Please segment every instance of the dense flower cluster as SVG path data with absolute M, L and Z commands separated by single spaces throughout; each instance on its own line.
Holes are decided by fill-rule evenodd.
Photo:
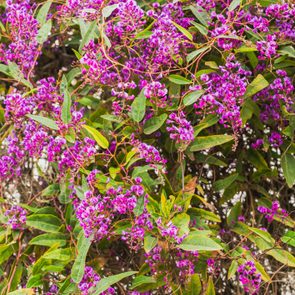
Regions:
M 283 219 L 289 216 L 285 209 L 281 209 L 278 201 L 274 201 L 272 204 L 271 208 L 270 208 L 263 206 L 258 206 L 257 210 L 264 215 L 265 215 L 265 218 L 269 221 L 267 222 L 271 222 L 275 219 L 273 218 L 276 217 L 282 219 Z
M 257 270 L 253 261 L 248 261 L 238 267 L 239 279 L 244 288 L 245 292 L 253 295 L 258 294 L 259 288 L 260 288 L 261 278 L 261 274 L 257 273 Z
M 15 205 L 5 212 L 5 216 L 8 218 L 7 225 L 11 226 L 12 229 L 21 229 L 25 226 L 26 222 L 26 218 L 27 214 L 26 210 L 19 206 Z

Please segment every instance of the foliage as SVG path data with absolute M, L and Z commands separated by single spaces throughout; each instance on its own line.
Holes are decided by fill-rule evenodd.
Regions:
M 282 283 L 295 268 L 294 245 L 294 223 L 295 145 L 294 141 L 295 121 L 294 75 L 295 71 L 295 7 L 292 1 L 254 0 L 213 1 L 209 0 L 158 1 L 110 0 L 29 1 L 7 0 L 1 7 L 0 79 L 3 102 L 0 106 L 0 185 L 1 191 L 0 224 L 0 294 L 211 294 L 277 294 L 284 294 L 293 287 Z

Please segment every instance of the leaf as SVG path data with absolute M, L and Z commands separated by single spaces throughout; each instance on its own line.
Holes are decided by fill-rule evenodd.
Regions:
M 191 41 L 193 41 L 193 37 L 191 33 L 186 29 L 175 22 L 172 21 L 173 25 L 185 36 Z
M 255 78 L 247 87 L 245 95 L 245 98 L 253 96 L 255 94 L 260 91 L 269 86 L 269 84 L 267 80 L 260 74 L 258 74 Z
M 292 58 L 295 58 L 295 50 L 293 46 L 288 46 L 284 47 L 280 50 L 278 52 L 283 55 L 287 55 Z
M 207 287 L 205 295 L 215 295 L 216 293 L 215 294 L 215 289 L 212 277 L 210 276 L 208 280 Z
M 7 293 L 9 294 L 7 295 L 34 295 L 35 293 L 34 289 L 30 288 L 25 288 L 23 289 L 19 289 L 15 291 Z
M 72 254 L 72 249 L 70 248 L 60 248 L 55 250 L 46 252 L 42 257 L 43 259 L 47 259 L 49 260 L 53 259 L 54 260 L 67 261 L 71 260 Z
M 282 238 L 281 236 L 281 240 L 285 243 L 291 246 L 295 247 L 295 232 L 290 230 L 286 232 Z
M 146 109 L 146 98 L 144 94 L 144 91 L 141 91 L 139 95 L 136 97 L 131 105 L 131 115 L 132 119 L 136 122 L 140 122 L 144 117 Z
M 58 125 L 57 126 L 56 122 L 49 118 L 44 117 L 37 115 L 28 115 L 26 116 L 33 120 L 51 129 L 55 130 L 59 130 Z
M 33 89 L 33 85 L 28 81 L 25 79 L 23 74 L 16 63 L 8 61 L 8 67 L 11 78 L 12 77 L 19 82 L 20 82 L 26 86 L 31 89 Z
M 1 245 L 0 248 L 0 265 L 8 259 L 15 251 L 14 246 L 10 244 L 11 245 Z
M 235 224 L 238 220 L 238 218 L 241 214 L 241 202 L 237 202 L 231 209 L 229 215 L 227 217 L 227 223 L 230 227 L 234 225 L 235 225 Z
M 64 99 L 62 107 L 61 116 L 62 121 L 66 124 L 70 123 L 71 119 L 71 98 L 68 89 L 65 89 L 63 93 L 64 95 Z
M 228 9 L 230 11 L 232 11 L 236 8 L 241 4 L 241 0 L 233 0 L 229 6 Z
M 181 214 L 178 214 L 171 220 L 174 225 L 179 229 L 178 235 L 181 236 L 185 234 L 188 234 L 190 230 L 189 229 L 190 217 L 188 214 L 184 213 L 179 213 Z
M 288 187 L 291 188 L 295 183 L 295 157 L 292 155 L 288 153 L 285 153 L 281 158 L 281 164 L 284 176 L 286 180 Z
M 65 235 L 66 234 L 58 233 L 47 233 L 49 234 L 44 234 L 34 237 L 31 241 L 30 239 L 29 245 L 35 245 L 51 247 L 52 245 L 57 244 L 61 247 L 66 245 L 67 241 Z
M 202 251 L 214 251 L 222 249 L 222 247 L 212 239 L 207 236 L 200 231 L 194 231 L 189 234 L 178 247 L 183 250 L 188 251 L 197 251 L 195 250 Z
M 223 179 L 221 179 L 217 181 L 213 184 L 213 189 L 216 191 L 220 191 L 225 189 L 231 185 L 238 177 L 240 175 L 237 173 L 235 173 Z
M 274 245 L 275 245 L 275 241 L 272 237 L 268 232 L 257 228 L 251 227 L 249 227 L 250 230 L 256 234 L 261 237 L 266 241 Z
M 207 13 L 204 9 L 199 6 L 197 7 L 195 7 L 191 5 L 190 4 L 189 8 L 198 20 L 206 27 L 208 27 L 208 22 L 210 19 L 209 15 Z
M 85 266 L 85 262 L 87 255 L 89 249 L 91 245 L 91 239 L 85 237 L 84 232 L 82 229 L 78 237 L 78 241 L 77 246 L 78 254 L 73 265 L 71 272 L 71 277 L 74 282 L 78 284 L 82 280 L 84 273 Z
M 117 9 L 118 5 L 119 4 L 112 4 L 114 5 L 109 5 L 104 7 L 102 10 L 102 14 L 104 18 L 106 18 L 110 16 L 115 9 Z
M 219 120 L 218 116 L 214 114 L 210 114 L 204 118 L 198 125 L 194 127 L 194 135 L 195 137 L 203 130 L 211 126 L 212 126 L 218 122 Z
M 199 33 L 204 34 L 202 35 L 207 36 L 208 34 L 208 29 L 202 25 L 193 21 L 190 22 L 201 32 Z
M 92 127 L 87 125 L 83 125 L 83 128 L 87 130 L 92 136 L 94 138 L 98 145 L 104 149 L 107 149 L 109 147 L 109 143 L 108 141 L 99 131 Z
M 190 281 L 186 288 L 186 290 L 184 290 L 184 295 L 200 295 L 202 290 L 202 286 L 200 278 L 198 274 L 194 274 L 190 276 Z
M 168 79 L 172 82 L 178 85 L 185 85 L 190 84 L 193 82 L 179 75 L 173 74 L 169 76 Z
M 114 284 L 120 281 L 125 278 L 133 275 L 137 273 L 137 271 L 130 271 L 126 272 L 111 276 L 101 279 L 94 288 L 94 290 L 93 295 L 97 295 L 100 294 L 105 291 Z
M 229 268 L 228 273 L 228 277 L 227 275 L 228 280 L 232 278 L 235 274 L 238 268 L 238 262 L 235 260 L 233 260 Z
M 157 282 L 153 277 L 143 276 L 145 275 L 142 275 L 135 277 L 135 279 L 134 279 L 130 288 L 132 290 L 144 284 L 153 284 Z
M 59 218 L 53 215 L 49 214 L 34 214 L 29 216 L 28 215 L 26 223 L 28 225 L 27 226 L 35 228 L 45 232 L 57 233 L 59 230 L 60 225 L 61 227 L 61 222 Z
M 233 140 L 233 137 L 230 135 L 211 135 L 213 136 L 209 136 L 197 137 L 191 145 L 190 151 L 192 152 L 209 149 L 216 146 L 221 145 L 225 143 Z
M 212 212 L 199 208 L 190 208 L 188 211 L 189 215 L 190 213 L 201 218 L 215 222 L 221 222 L 221 221 L 220 217 Z
M 36 17 L 37 20 L 40 25 L 44 25 L 46 21 L 48 13 L 52 3 L 52 1 L 47 1 L 49 2 L 45 2 L 41 7 L 38 12 L 38 13 Z
M 199 97 L 201 97 L 203 95 L 204 91 L 202 90 L 197 90 L 192 92 L 191 92 L 186 95 L 183 100 L 184 105 L 187 106 L 191 105 L 197 101 Z
M 9 70 L 9 67 L 7 65 L 1 64 L 0 65 L 0 72 L 5 74 L 6 75 L 10 76 L 11 74 Z
M 43 275 L 41 274 L 38 274 L 30 276 L 26 285 L 27 288 L 28 286 L 28 288 L 41 286 L 43 283 L 42 279 Z
M 192 52 L 187 55 L 187 59 L 186 57 L 188 63 L 196 57 L 210 48 L 210 46 L 207 46 L 203 47 Z
M 52 25 L 52 21 L 51 19 L 46 22 L 46 23 L 42 25 L 37 34 L 36 39 L 39 44 L 43 44 L 48 38 L 49 35 L 51 31 Z
M 268 251 L 267 250 L 266 254 L 270 255 L 276 259 L 278 261 L 287 266 L 294 267 L 295 267 L 295 258 L 292 254 L 285 250 L 281 249 L 273 249 Z
M 150 235 L 145 235 L 144 238 L 144 249 L 146 253 L 149 253 L 157 244 L 157 238 L 154 237 Z
M 87 30 L 81 41 L 79 48 L 79 52 L 81 52 L 85 45 L 87 45 L 90 41 L 91 40 L 94 38 L 94 30 L 96 26 L 96 20 L 95 20 L 93 21 L 92 21 Z
M 161 114 L 160 116 L 154 117 L 153 117 L 147 121 L 144 125 L 144 133 L 148 135 L 153 133 L 159 129 L 164 123 L 166 120 L 168 116 L 167 114 Z

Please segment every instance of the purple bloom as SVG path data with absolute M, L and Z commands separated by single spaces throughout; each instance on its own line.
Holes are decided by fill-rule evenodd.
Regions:
M 13 206 L 3 214 L 7 217 L 8 217 L 7 225 L 12 226 L 10 227 L 14 230 L 19 229 L 23 229 L 23 228 L 26 223 L 26 217 L 27 213 L 26 210 L 19 206 L 15 205 L 13 205 Z
M 249 294 L 252 295 L 258 294 L 261 282 L 261 275 L 258 273 L 254 264 L 252 261 L 248 261 L 238 267 L 239 279 L 244 288 L 244 291 Z

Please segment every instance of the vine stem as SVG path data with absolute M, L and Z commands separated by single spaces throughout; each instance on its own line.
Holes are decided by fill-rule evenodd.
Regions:
M 180 165 L 181 169 L 182 187 L 182 198 L 184 198 L 185 183 L 184 178 L 185 174 L 184 167 L 184 155 L 183 151 L 180 151 L 179 156 Z

